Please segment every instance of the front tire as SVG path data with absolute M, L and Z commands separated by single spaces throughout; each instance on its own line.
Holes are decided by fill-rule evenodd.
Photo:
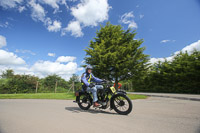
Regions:
M 124 115 L 128 115 L 132 110 L 132 103 L 131 101 L 126 95 L 122 94 L 118 94 L 116 95 L 112 98 L 112 99 L 111 103 L 114 110 L 119 114 Z
M 81 94 L 77 97 L 78 105 L 82 110 L 88 110 L 90 108 L 91 104 L 89 98 L 85 95 L 87 94 Z

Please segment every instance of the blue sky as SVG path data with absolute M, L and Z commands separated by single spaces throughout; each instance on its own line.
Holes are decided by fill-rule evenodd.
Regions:
M 10 68 L 14 69 L 16 73 L 24 73 L 36 75 L 42 77 L 55 73 L 67 79 L 74 73 L 80 74 L 84 71 L 80 66 L 86 53 L 83 50 L 88 46 L 89 42 L 95 35 L 96 30 L 100 30 L 100 24 L 104 25 L 108 21 L 116 25 L 121 24 L 125 30 L 129 27 L 137 31 L 136 39 L 144 39 L 144 43 L 141 45 L 146 47 L 145 54 L 149 54 L 153 61 L 161 60 L 164 58 L 171 58 L 173 53 L 182 50 L 190 50 L 194 48 L 200 49 L 200 0 L 117 0 L 37 0 L 0 0 L 0 69 L 3 70 Z

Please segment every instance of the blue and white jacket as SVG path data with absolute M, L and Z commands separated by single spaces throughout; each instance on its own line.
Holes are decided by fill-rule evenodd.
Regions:
M 83 86 L 87 86 L 87 88 L 90 84 L 90 83 L 94 82 L 99 83 L 103 81 L 103 80 L 96 77 L 91 73 L 91 74 L 84 72 L 86 73 L 83 73 L 81 77 L 81 81 Z

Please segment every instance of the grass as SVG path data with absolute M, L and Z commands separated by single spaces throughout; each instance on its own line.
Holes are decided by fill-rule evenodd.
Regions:
M 127 94 L 127 96 L 132 100 L 141 99 L 145 99 L 149 96 L 141 95 L 131 94 Z
M 74 93 L 33 93 L 29 94 L 0 94 L 0 99 L 55 99 L 70 100 L 75 100 L 75 98 Z M 148 97 L 143 95 L 128 94 L 128 97 L 133 100 L 138 99 L 144 99 Z

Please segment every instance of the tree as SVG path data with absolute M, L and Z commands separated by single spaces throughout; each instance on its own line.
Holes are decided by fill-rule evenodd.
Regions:
M 90 41 L 89 48 L 88 46 L 86 50 L 85 48 L 86 54 L 87 55 L 85 58 L 86 64 L 89 64 L 93 66 L 94 72 L 95 75 L 101 78 L 104 78 L 110 80 L 115 80 L 116 87 L 118 87 L 118 82 L 126 79 L 130 79 L 134 77 L 135 76 L 139 76 L 139 73 L 145 69 L 148 64 L 146 64 L 148 60 L 148 55 L 142 54 L 145 49 L 144 47 L 140 47 L 144 40 L 135 40 L 134 38 L 136 34 L 135 31 L 130 30 L 132 29 L 124 30 L 123 31 L 122 26 L 118 25 L 113 25 L 109 23 L 108 22 L 104 28 L 102 25 L 100 30 L 96 32 L 96 36 L 93 42 L 93 40 Z
M 77 89 L 81 88 L 81 86 L 80 77 L 78 75 L 74 74 L 73 74 L 71 78 L 70 76 L 69 84 L 72 85 L 73 84 L 75 89 Z
M 80 79 L 78 75 L 74 74 L 73 74 L 71 78 L 70 76 L 69 83 L 76 82 L 80 82 Z
M 1 77 L 4 78 L 12 78 L 14 75 L 14 71 L 12 69 L 8 69 L 5 71 L 3 71 Z
M 189 93 L 200 94 L 200 51 L 194 50 L 194 51 L 189 54 L 189 53 L 185 52 L 181 52 L 173 56 L 173 60 L 169 61 L 165 60 L 164 62 L 158 62 L 152 65 L 151 66 L 144 77 L 144 79 L 139 81 L 135 80 L 132 82 L 137 82 L 137 86 L 133 86 L 136 91 L 154 92 L 158 92 L 179 93 Z
M 56 81 L 57 82 L 62 80 L 62 78 L 61 77 L 55 74 L 51 75 L 49 75 L 43 79 L 43 85 L 48 88 L 49 91 L 53 91 L 55 88 Z
M 35 92 L 36 81 L 40 78 L 34 76 L 28 75 L 13 75 L 11 78 L 7 79 L 6 78 L 2 84 L 0 82 L 0 93 L 31 93 Z

